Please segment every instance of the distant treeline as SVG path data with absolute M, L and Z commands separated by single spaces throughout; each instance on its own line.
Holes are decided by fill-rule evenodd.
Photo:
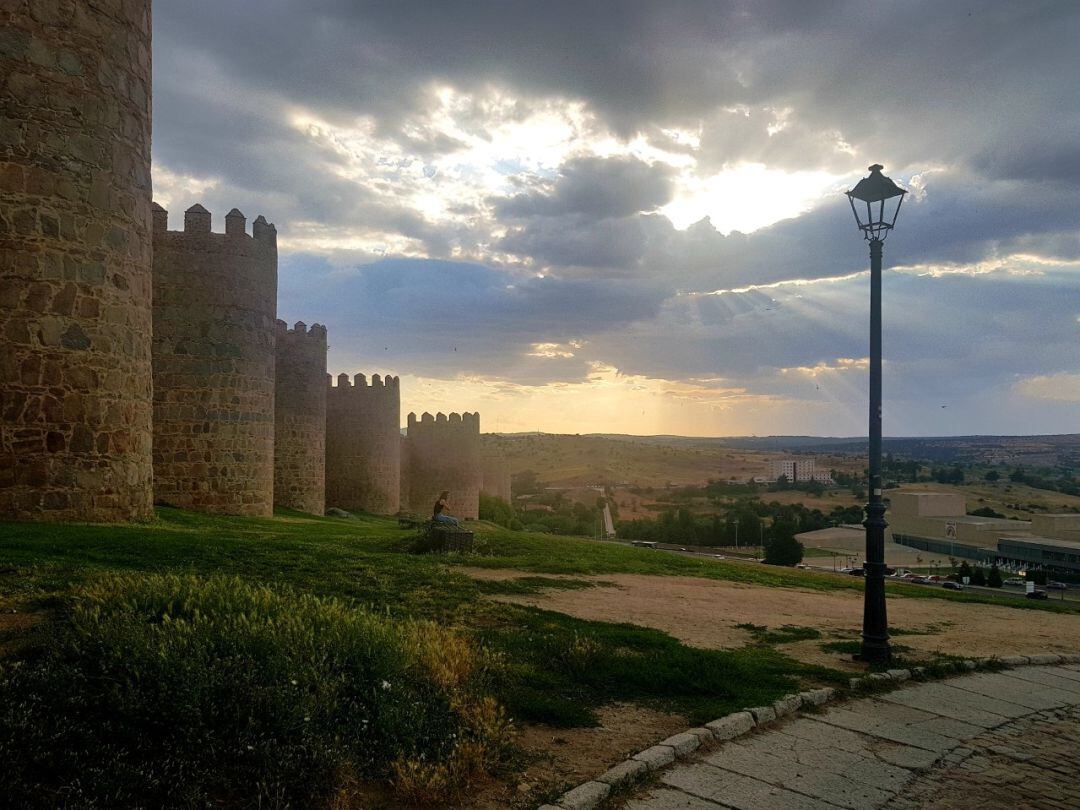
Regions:
M 663 512 L 655 519 L 637 519 L 617 522 L 617 532 L 620 538 L 668 543 L 713 546 L 756 545 L 767 543 L 770 537 L 778 537 L 830 527 L 845 523 L 857 523 L 863 520 L 862 507 L 837 507 L 827 514 L 818 509 L 809 509 L 801 504 L 782 504 L 775 501 L 742 500 L 723 514 L 699 515 L 684 507 L 669 509 Z

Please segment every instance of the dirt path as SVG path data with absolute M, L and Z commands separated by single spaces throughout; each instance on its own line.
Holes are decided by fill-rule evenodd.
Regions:
M 751 624 L 775 629 L 786 624 L 812 628 L 821 631 L 823 639 L 780 645 L 781 649 L 799 659 L 834 666 L 850 666 L 847 655 L 822 651 L 823 641 L 857 637 L 862 617 L 862 594 L 855 591 L 817 591 L 738 584 L 690 577 L 607 574 L 596 577 L 575 577 L 615 583 L 613 587 L 550 591 L 533 595 L 492 597 L 501 601 L 558 611 L 583 619 L 629 623 L 661 629 L 688 644 L 708 648 L 736 648 L 752 642 L 752 634 L 736 625 Z M 890 626 L 920 633 L 897 635 L 893 641 L 917 651 L 976 656 L 1021 654 L 1051 651 L 1075 651 L 1080 644 L 1080 616 L 982 604 L 967 604 L 937 599 L 888 597 Z M 524 575 L 516 571 L 465 569 L 466 573 L 481 579 L 510 579 Z

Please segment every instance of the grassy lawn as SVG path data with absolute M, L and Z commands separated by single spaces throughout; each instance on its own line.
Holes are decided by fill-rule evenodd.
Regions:
M 487 594 L 523 594 L 545 589 L 606 587 L 608 582 L 563 577 L 620 573 L 691 576 L 761 585 L 829 590 L 860 590 L 862 581 L 749 563 L 705 559 L 582 539 L 513 532 L 488 524 L 477 524 L 477 554 L 447 557 L 409 554 L 412 532 L 399 529 L 395 520 L 371 517 L 323 518 L 285 512 L 268 519 L 217 517 L 161 508 L 155 521 L 140 525 L 0 524 L 0 606 L 44 609 L 60 620 L 85 614 L 86 594 L 121 575 L 129 588 L 143 588 L 154 608 L 143 617 L 125 614 L 128 597 L 118 592 L 109 603 L 120 629 L 114 635 L 135 650 L 150 650 L 157 642 L 145 636 L 146 621 L 156 622 L 187 604 L 156 592 L 162 582 L 201 593 L 202 585 L 176 584 L 177 575 L 220 587 L 221 576 L 248 587 L 285 593 L 273 616 L 287 616 L 289 601 L 309 595 L 333 600 L 342 607 L 307 606 L 330 629 L 336 615 L 381 616 L 386 623 L 427 621 L 460 634 L 486 657 L 477 689 L 496 698 L 514 720 L 577 728 L 597 723 L 596 708 L 618 700 L 685 715 L 690 723 L 702 723 L 738 708 L 768 702 L 807 683 L 845 683 L 848 675 L 795 661 L 771 645 L 810 636 L 796 626 L 755 633 L 758 643 L 736 651 L 693 648 L 658 630 L 631 625 L 581 620 L 559 613 L 488 600 Z M 890 584 L 890 592 L 900 595 L 1002 604 L 997 599 Z M 476 581 L 457 569 L 462 566 L 517 569 L 530 575 L 511 581 Z M 1077 612 L 1070 604 L 1009 602 L 1029 609 Z M 91 621 L 79 649 L 98 650 L 103 646 Z M 431 774 L 408 771 L 398 779 L 424 786 L 438 782 Z M 207 651 L 230 645 L 228 624 L 204 645 Z M 385 763 L 357 771 L 359 779 L 386 779 Z M 278 642 L 252 636 L 243 650 L 265 651 Z M 246 598 L 259 609 L 271 598 L 255 592 Z M 302 666 L 301 658 L 292 655 L 281 668 Z M 434 672 L 445 671 L 446 662 L 427 662 Z M 402 672 L 415 672 L 415 665 L 404 663 Z M 416 655 L 412 646 L 396 655 Z M 286 625 L 280 638 L 297 631 Z

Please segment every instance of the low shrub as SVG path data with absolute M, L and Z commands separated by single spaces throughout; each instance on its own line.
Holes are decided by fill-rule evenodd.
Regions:
M 432 623 L 398 621 L 326 599 L 223 577 L 128 575 L 107 577 L 76 592 L 65 620 L 55 622 L 32 654 L 0 668 L 0 793 L 15 807 L 87 806 L 310 806 L 359 781 L 390 778 L 408 795 L 430 797 L 454 792 L 494 765 L 505 751 L 509 726 L 499 707 L 483 694 L 490 661 L 462 637 Z

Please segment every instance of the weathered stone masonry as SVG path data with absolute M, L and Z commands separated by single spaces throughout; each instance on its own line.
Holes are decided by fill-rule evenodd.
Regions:
M 479 518 L 479 495 L 483 479 L 480 444 L 479 414 L 471 413 L 445 415 L 439 412 L 434 418 L 430 413 L 424 413 L 418 422 L 415 413 L 409 413 L 407 423 L 407 440 L 404 445 L 408 456 L 406 464 L 407 475 L 402 481 L 402 489 L 411 511 L 421 514 L 429 514 L 441 490 L 450 490 L 451 513 L 459 518 L 474 519 Z
M 254 222 L 252 235 L 247 235 L 245 216 L 235 209 L 226 216 L 226 234 L 211 233 L 211 214 L 198 204 L 186 211 L 183 232 L 167 231 L 167 211 L 154 207 L 153 302 L 154 495 L 158 502 L 207 512 L 249 515 L 271 515 L 273 506 L 275 358 L 277 271 L 276 229 L 261 216 Z
M 119 521 L 151 516 L 151 400 L 150 377 L 151 305 L 150 166 L 151 118 L 151 15 L 149 2 L 75 2 L 71 0 L 25 0 L 0 3 L 0 519 Z
M 275 378 L 274 505 L 322 515 L 325 509 L 326 386 L 327 333 L 325 327 L 315 323 L 309 330 L 303 322 L 297 322 L 291 330 L 283 320 L 277 322 Z
M 328 506 L 385 515 L 398 513 L 400 505 L 400 387 L 398 377 L 373 375 L 369 386 L 363 374 L 357 374 L 351 384 L 347 374 L 341 374 L 335 387 L 329 375 L 325 382 L 327 397 L 326 424 L 326 502 Z
M 483 455 L 482 464 L 482 493 L 488 496 L 500 498 L 508 504 L 512 502 L 510 465 L 501 455 Z

